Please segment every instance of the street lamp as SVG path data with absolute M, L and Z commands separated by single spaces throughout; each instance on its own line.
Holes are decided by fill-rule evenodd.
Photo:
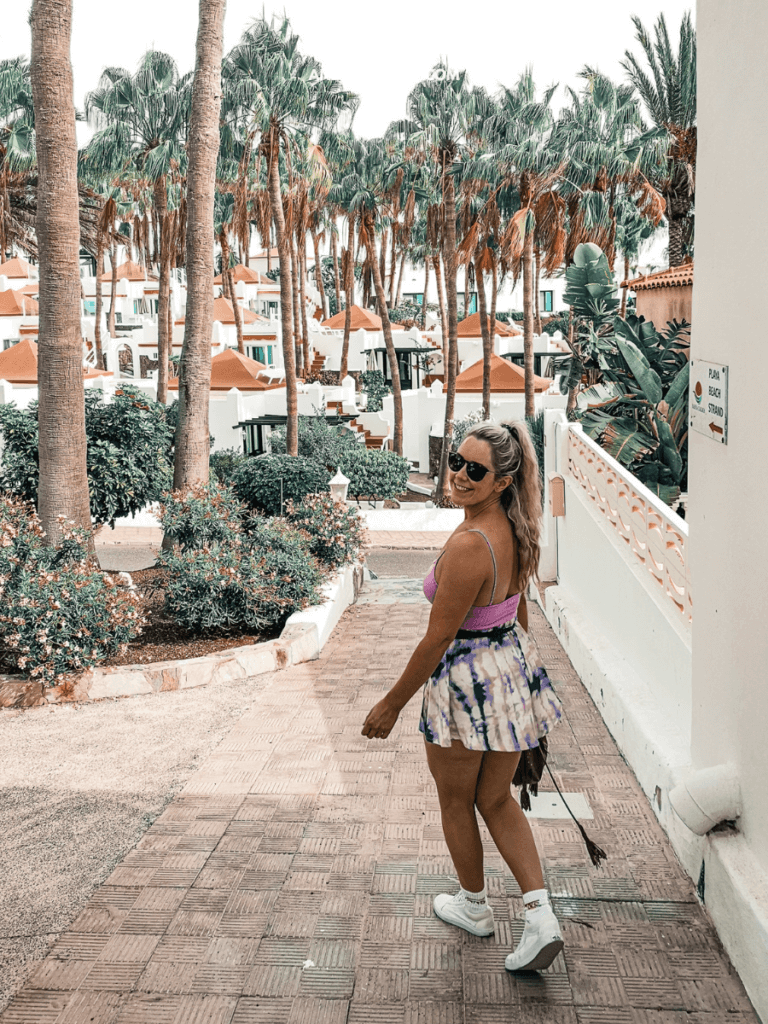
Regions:
M 329 486 L 332 497 L 336 502 L 345 503 L 347 496 L 347 492 L 350 481 L 338 468 L 336 474 L 330 481 Z

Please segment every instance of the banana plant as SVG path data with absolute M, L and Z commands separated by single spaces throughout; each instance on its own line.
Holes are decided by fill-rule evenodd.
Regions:
M 594 244 L 579 245 L 572 266 L 568 268 L 565 301 L 573 307 L 577 328 L 574 338 L 574 352 L 566 364 L 561 381 L 562 391 L 577 386 L 586 370 L 599 381 L 578 394 L 576 414 L 586 432 L 664 501 L 671 505 L 687 485 L 687 411 L 689 375 L 687 322 L 671 321 L 663 332 L 639 316 L 619 317 L 616 285 L 603 252 Z

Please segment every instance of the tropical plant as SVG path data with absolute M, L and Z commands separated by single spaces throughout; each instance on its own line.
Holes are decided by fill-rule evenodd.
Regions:
M 638 316 L 619 317 L 615 283 L 605 256 L 597 246 L 585 244 L 577 248 L 572 266 L 568 268 L 565 300 L 573 309 L 576 325 L 574 351 L 561 383 L 561 389 L 575 388 L 585 370 L 594 370 L 600 381 L 577 395 L 577 416 L 586 432 L 668 504 L 672 504 L 687 485 L 687 410 L 689 373 L 687 324 L 672 321 L 662 333 Z
M 221 449 L 211 452 L 209 458 L 210 472 L 218 483 L 226 486 L 231 484 L 235 473 L 240 464 L 248 458 L 240 449 L 232 448 L 228 449 Z
M 173 432 L 167 421 L 164 407 L 148 398 L 137 388 L 125 386 L 108 402 L 104 402 L 104 394 L 96 389 L 88 389 L 85 396 L 84 410 L 85 414 L 87 485 L 90 495 L 89 526 L 92 516 L 94 524 L 114 523 L 116 518 L 134 514 L 159 497 L 171 484 L 170 454 Z M 42 469 L 39 458 L 38 405 L 32 402 L 27 410 L 18 410 L 13 404 L 0 406 L 0 427 L 4 442 L 2 467 L 4 486 L 9 492 L 39 504 L 42 485 Z
M 664 13 L 660 14 L 654 27 L 654 41 L 637 16 L 632 20 L 648 66 L 646 71 L 635 56 L 627 51 L 622 65 L 647 107 L 656 126 L 668 132 L 669 142 L 666 157 L 666 167 L 657 179 L 657 187 L 666 200 L 666 213 L 669 230 L 669 266 L 678 266 L 693 252 L 693 215 L 697 146 L 696 109 L 696 36 L 690 13 L 686 12 L 681 21 L 677 55 L 673 53 Z
M 361 389 L 366 395 L 366 412 L 372 412 L 381 411 L 383 404 L 383 398 L 387 395 L 392 393 L 391 387 L 386 384 L 383 373 L 379 370 L 367 370 L 362 372 L 360 381 L 361 385 Z
M 99 571 L 89 556 L 90 534 L 61 519 L 58 524 L 58 548 L 53 548 L 33 505 L 6 495 L 0 495 L 0 636 L 5 656 L 16 668 L 49 686 L 64 682 L 67 674 L 81 672 L 119 651 L 141 630 L 143 623 L 139 602 L 134 592 L 118 585 L 110 576 Z
M 231 488 L 214 484 L 205 484 L 197 482 L 188 488 L 175 490 L 163 495 L 158 507 L 160 520 L 166 537 L 183 551 L 198 549 L 227 540 L 235 533 L 240 532 L 247 510 L 244 504 L 236 499 Z

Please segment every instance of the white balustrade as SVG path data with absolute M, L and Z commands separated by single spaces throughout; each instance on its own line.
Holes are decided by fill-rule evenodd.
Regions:
M 594 507 L 622 541 L 629 558 L 644 569 L 662 606 L 690 630 L 692 616 L 692 595 L 686 557 L 688 527 L 684 521 L 579 428 L 572 425 L 568 432 L 568 470 L 571 477 L 592 501 Z

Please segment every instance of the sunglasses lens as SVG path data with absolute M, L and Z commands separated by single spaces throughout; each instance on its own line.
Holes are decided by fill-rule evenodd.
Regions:
M 488 471 L 488 468 L 478 463 L 470 462 L 466 464 L 467 475 L 472 482 L 480 482 L 486 475 Z
M 448 463 L 449 467 L 452 472 L 459 472 L 464 465 L 465 461 L 462 456 L 457 453 L 453 452 L 448 455 Z

